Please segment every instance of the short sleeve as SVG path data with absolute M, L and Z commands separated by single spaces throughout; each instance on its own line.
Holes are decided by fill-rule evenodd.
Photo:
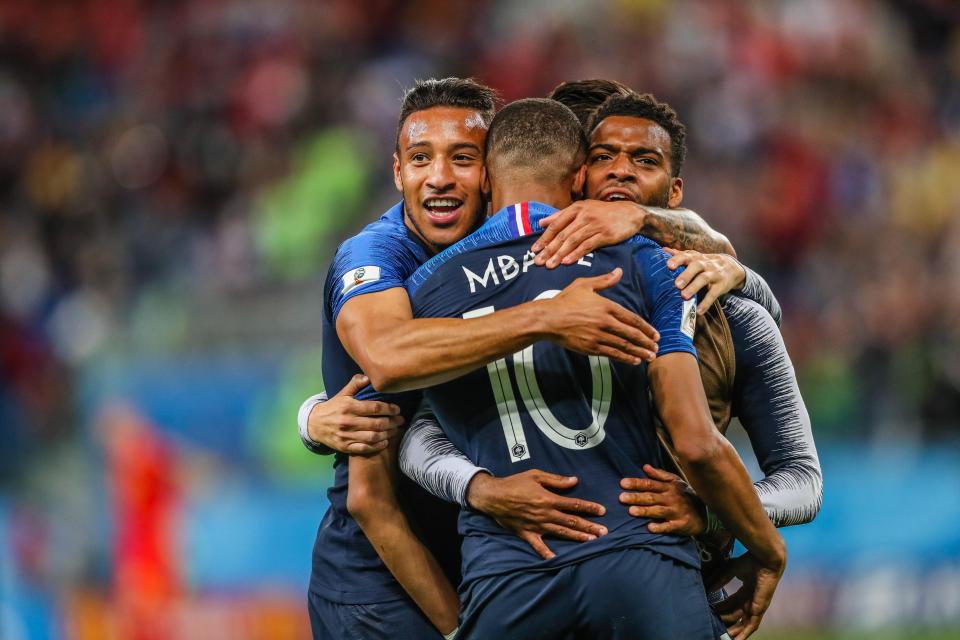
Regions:
M 382 232 L 365 231 L 343 243 L 338 250 L 327 276 L 329 298 L 327 302 L 331 311 L 331 320 L 335 322 L 341 308 L 346 301 L 357 296 L 403 286 L 406 278 L 415 271 L 418 265 L 416 258 L 411 254 L 405 242 L 395 234 Z
M 644 301 L 648 315 L 648 321 L 660 334 L 658 355 L 679 352 L 686 352 L 696 356 L 693 340 L 695 333 L 697 317 L 696 313 L 697 299 L 684 300 L 674 283 L 675 279 L 684 269 L 672 270 L 668 268 L 667 261 L 670 256 L 652 241 L 642 237 L 638 237 L 633 240 L 634 248 L 633 254 L 644 295 Z

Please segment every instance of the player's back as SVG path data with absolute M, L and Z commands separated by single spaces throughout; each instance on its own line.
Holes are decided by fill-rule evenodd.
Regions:
M 495 573 L 575 562 L 615 549 L 644 544 L 675 558 L 695 565 L 697 556 L 690 539 L 652 534 L 647 529 L 648 520 L 632 517 L 619 502 L 619 480 L 624 477 L 643 477 L 642 465 L 662 463 L 650 413 L 645 365 L 633 366 L 569 352 L 550 342 L 543 342 L 426 392 L 449 439 L 475 463 L 501 476 L 536 468 L 580 478 L 571 495 L 598 502 L 608 509 L 599 520 L 609 531 L 608 535 L 586 544 L 551 539 L 550 545 L 558 557 L 544 563 L 526 544 L 483 515 L 469 510 L 461 513 L 465 580 Z M 691 332 L 680 331 L 688 310 L 673 287 L 664 252 L 644 237 L 598 251 L 572 265 L 551 270 L 535 266 L 529 248 L 534 239 L 524 234 L 539 231 L 538 219 L 554 210 L 538 203 L 523 203 L 496 214 L 475 234 L 423 265 L 407 283 L 416 316 L 473 317 L 533 300 L 554 296 L 577 278 L 601 275 L 621 266 L 624 270 L 622 281 L 603 294 L 650 320 L 661 333 L 661 352 L 692 351 Z M 663 299 L 671 296 L 669 310 Z

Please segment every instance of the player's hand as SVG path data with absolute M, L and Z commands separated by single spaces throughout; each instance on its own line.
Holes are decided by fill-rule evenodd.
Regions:
M 623 478 L 619 484 L 625 491 L 620 496 L 621 503 L 629 506 L 628 510 L 631 516 L 656 519 L 647 525 L 651 533 L 697 536 L 706 530 L 706 515 L 704 507 L 691 488 L 681 477 L 669 472 L 655 468 L 648 464 L 642 467 L 648 478 Z
M 543 536 L 547 535 L 583 542 L 593 540 L 608 533 L 606 528 L 576 514 L 591 516 L 602 516 L 606 509 L 600 504 L 580 499 L 561 496 L 553 491 L 567 491 L 577 484 L 577 477 L 566 477 L 534 469 L 500 478 L 494 477 L 487 473 L 477 473 L 468 487 L 467 499 L 470 506 L 494 518 L 499 524 L 525 541 L 541 556 L 548 560 L 555 556 L 543 541 Z
M 332 398 L 313 407 L 308 418 L 308 434 L 312 440 L 323 444 L 337 452 L 354 455 L 372 455 L 386 449 L 390 438 L 397 434 L 397 430 L 403 423 L 399 406 L 377 401 L 358 401 L 352 397 L 370 383 L 366 375 L 357 374 Z
M 708 587 L 708 592 L 718 589 L 735 577 L 739 578 L 743 584 L 737 591 L 716 605 L 714 609 L 727 627 L 729 633 L 734 640 L 744 640 L 754 633 L 759 627 L 763 617 L 770 605 L 774 593 L 782 576 L 785 564 L 778 567 L 768 567 L 761 565 L 751 554 L 747 553 L 730 560 L 721 576 Z
M 613 286 L 622 278 L 622 269 L 616 268 L 612 272 L 599 276 L 576 279 L 553 298 L 543 301 L 549 308 L 543 316 L 549 326 L 548 333 L 553 341 L 570 350 L 589 355 L 605 356 L 630 364 L 638 364 L 642 361 L 652 361 L 656 355 L 659 333 L 641 317 L 618 304 L 598 294 L 602 290 Z
M 734 257 L 724 254 L 703 254 L 693 250 L 680 251 L 669 248 L 664 249 L 673 256 L 667 262 L 669 269 L 675 269 L 682 265 L 686 265 L 686 269 L 675 279 L 675 284 L 684 299 L 690 299 L 706 287 L 706 291 L 698 305 L 697 313 L 703 315 L 718 298 L 732 290 L 739 289 L 744 285 L 746 277 L 745 269 Z
M 596 200 L 581 200 L 573 203 L 569 206 L 541 220 L 540 225 L 546 230 L 533 245 L 532 250 L 536 255 L 534 260 L 535 264 L 553 268 L 561 264 L 572 264 L 596 249 L 625 241 L 640 232 L 646 220 L 646 210 L 632 201 L 607 202 Z

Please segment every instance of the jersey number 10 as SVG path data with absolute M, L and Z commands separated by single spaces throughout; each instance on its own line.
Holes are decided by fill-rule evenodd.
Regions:
M 611 367 L 608 358 L 600 356 L 589 356 L 592 384 L 591 423 L 583 428 L 571 428 L 555 417 L 545 401 L 536 376 L 534 345 L 530 345 L 521 351 L 488 364 L 487 369 L 506 441 L 509 456 L 512 462 L 530 459 L 530 454 L 509 372 L 508 360 L 512 360 L 514 373 L 524 408 L 531 419 L 541 432 L 557 445 L 574 450 L 591 448 L 601 443 L 605 436 L 604 426 L 608 414 L 612 391 Z M 487 306 L 464 313 L 463 318 L 474 318 L 494 313 L 495 307 Z M 559 294 L 560 290 L 549 290 L 538 295 L 536 299 L 549 299 Z

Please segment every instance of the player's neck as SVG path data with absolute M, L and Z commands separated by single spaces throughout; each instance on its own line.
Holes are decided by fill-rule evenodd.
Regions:
M 551 187 L 529 183 L 528 184 L 504 185 L 500 188 L 493 184 L 492 195 L 492 211 L 498 211 L 505 207 L 518 202 L 537 201 L 561 209 L 571 204 L 572 200 L 568 185 Z

